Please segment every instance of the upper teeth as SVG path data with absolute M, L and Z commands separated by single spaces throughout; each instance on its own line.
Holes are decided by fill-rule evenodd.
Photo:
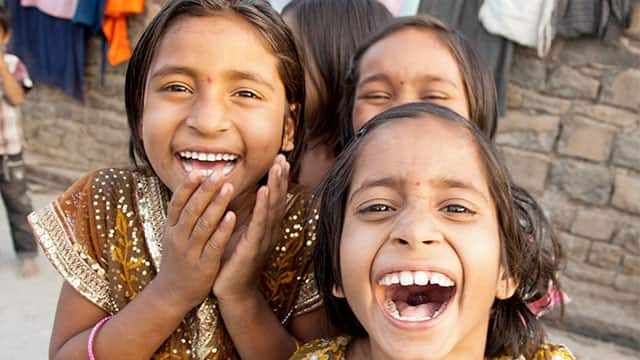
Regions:
M 418 285 L 423 286 L 433 284 L 443 287 L 448 287 L 455 286 L 455 282 L 445 275 L 441 273 L 422 271 L 400 271 L 402 272 L 389 273 L 382 277 L 378 282 L 379 285 L 386 286 L 398 284 L 405 286 Z
M 202 161 L 232 161 L 236 160 L 238 156 L 233 154 L 221 153 L 206 153 L 198 152 L 184 151 L 179 153 L 182 158 L 191 159 Z

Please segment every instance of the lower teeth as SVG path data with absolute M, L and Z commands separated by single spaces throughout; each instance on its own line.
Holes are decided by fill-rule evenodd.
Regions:
M 390 299 L 386 299 L 384 303 L 385 307 L 392 316 L 395 319 L 403 321 L 414 322 L 427 321 L 435 318 L 440 315 L 445 308 L 447 304 L 447 302 L 442 303 L 438 309 L 430 316 L 411 316 L 409 317 L 401 316 L 394 301 Z

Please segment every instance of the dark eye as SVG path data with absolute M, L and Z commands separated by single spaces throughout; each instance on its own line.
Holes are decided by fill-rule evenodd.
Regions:
M 445 100 L 449 98 L 443 94 L 431 93 L 432 94 L 427 94 L 421 97 L 425 101 L 441 100 Z
M 365 207 L 358 212 L 365 213 L 375 213 L 393 211 L 396 210 L 390 206 L 383 204 L 376 204 Z
M 457 205 L 453 204 L 455 205 L 448 205 L 443 208 L 442 207 L 442 211 L 449 213 L 460 214 L 475 214 L 475 212 L 461 205 Z
M 240 90 L 235 93 L 236 96 L 246 98 L 251 98 L 258 99 L 260 98 L 257 94 L 252 91 L 248 90 Z
M 170 92 L 191 92 L 191 90 L 186 86 L 179 84 L 170 84 L 163 89 Z

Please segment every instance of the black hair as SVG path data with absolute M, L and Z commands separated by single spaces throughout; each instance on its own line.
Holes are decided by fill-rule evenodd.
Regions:
M 368 135 L 384 124 L 403 119 L 419 119 L 423 121 L 445 121 L 463 128 L 474 141 L 486 172 L 490 192 L 495 204 L 500 237 L 501 261 L 506 270 L 508 276 L 519 281 L 518 286 L 513 296 L 504 300 L 496 299 L 491 310 L 485 355 L 489 357 L 504 355 L 518 356 L 522 354 L 529 354 L 540 346 L 544 338 L 544 330 L 539 320 L 527 308 L 526 303 L 544 296 L 550 283 L 558 284 L 556 276 L 562 254 L 560 246 L 540 208 L 530 195 L 516 195 L 507 171 L 491 141 L 475 124 L 445 107 L 427 103 L 410 103 L 388 109 L 377 115 L 362 128 L 339 156 L 318 189 L 315 208 L 319 208 L 314 261 L 316 280 L 330 321 L 339 329 L 349 335 L 361 337 L 366 336 L 366 332 L 351 310 L 346 299 L 334 297 L 331 292 L 334 287 L 341 288 L 342 280 L 340 261 L 340 244 L 346 205 L 356 161 Z
M 365 40 L 369 35 L 393 18 L 387 8 L 376 0 L 293 0 L 283 8 L 282 13 L 293 18 L 293 26 L 299 34 L 300 48 L 304 55 L 307 69 L 314 65 L 316 71 L 308 71 L 310 78 L 318 93 L 318 110 L 305 113 L 305 124 L 307 128 L 306 147 L 324 143 L 336 156 L 340 150 L 340 137 L 338 113 L 339 104 L 345 93 L 344 85 L 351 58 L 359 44 Z
M 137 167 L 137 159 L 141 159 L 147 166 L 151 167 L 144 148 L 140 126 L 142 120 L 148 73 L 162 38 L 169 27 L 179 18 L 186 16 L 200 17 L 233 14 L 238 15 L 250 23 L 263 38 L 267 48 L 271 49 L 279 61 L 278 71 L 285 89 L 285 93 L 288 104 L 297 104 L 298 108 L 295 114 L 291 114 L 296 123 L 295 127 L 294 150 L 288 154 L 288 159 L 292 164 L 296 163 L 302 149 L 301 143 L 304 136 L 302 121 L 305 91 L 304 80 L 304 68 L 292 34 L 278 13 L 265 0 L 177 0 L 167 2 L 149 24 L 141 36 L 133 52 L 127 68 L 125 83 L 125 104 L 130 132 L 129 151 L 131 162 Z
M 345 85 L 345 95 L 340 105 L 339 115 L 340 123 L 341 142 L 344 147 L 354 135 L 352 113 L 355 102 L 356 90 L 359 81 L 360 61 L 367 51 L 375 44 L 391 35 L 403 30 L 412 28 L 433 31 L 449 49 L 457 63 L 465 89 L 469 108 L 470 120 L 478 125 L 481 130 L 490 137 L 494 136 L 496 130 L 498 117 L 496 89 L 492 74 L 482 61 L 477 53 L 461 33 L 450 28 L 442 22 L 435 18 L 425 14 L 396 18 L 380 29 L 359 46 L 353 57 Z M 410 56 L 410 52 L 404 56 Z

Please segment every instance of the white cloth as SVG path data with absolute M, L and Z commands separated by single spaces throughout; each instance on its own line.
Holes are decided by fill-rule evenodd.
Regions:
M 548 52 L 556 32 L 553 26 L 553 14 L 556 8 L 556 0 L 485 0 L 479 11 L 479 19 L 488 32 L 498 35 L 528 47 L 536 48 L 539 57 L 544 57 Z

